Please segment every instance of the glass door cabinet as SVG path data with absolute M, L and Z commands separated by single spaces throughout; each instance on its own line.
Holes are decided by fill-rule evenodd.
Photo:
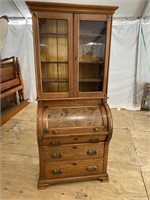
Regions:
M 102 181 L 108 181 L 107 166 L 109 143 L 111 139 L 113 129 L 111 111 L 107 103 L 107 91 L 109 64 L 112 16 L 117 7 L 113 6 L 100 6 L 50 3 L 46 2 L 29 2 L 27 4 L 32 14 L 35 63 L 37 90 L 37 137 L 39 153 L 39 163 L 40 169 L 38 185 L 38 189 L 43 189 L 52 184 L 58 184 L 68 182 L 91 180 L 96 179 Z

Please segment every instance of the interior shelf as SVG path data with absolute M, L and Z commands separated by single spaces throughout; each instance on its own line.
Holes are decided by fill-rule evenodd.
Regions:
M 54 82 L 52 83 L 56 82 L 58 83 L 59 82 L 68 82 L 68 80 L 66 79 L 44 79 L 46 78 L 42 79 L 42 82 L 45 83 L 51 83 Z
M 40 37 L 66 37 L 64 38 L 68 37 L 68 34 L 67 33 L 40 33 Z
M 87 33 L 81 33 L 80 36 L 83 37 L 92 37 L 90 36 L 95 37 L 102 37 L 106 34 L 101 34 Z
M 82 64 L 80 65 L 85 64 L 92 65 L 99 64 L 103 64 L 105 62 L 103 61 L 80 61 L 79 64 Z
M 68 61 L 41 61 L 41 64 L 64 64 L 68 64 Z M 46 65 L 44 65 L 44 66 L 45 66 Z
M 95 79 L 91 78 L 93 79 L 79 79 L 79 82 L 102 82 L 102 79 Z

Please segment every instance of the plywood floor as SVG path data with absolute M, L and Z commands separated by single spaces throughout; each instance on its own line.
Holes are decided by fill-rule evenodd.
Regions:
M 83 182 L 64 184 L 52 186 L 49 187 L 45 190 L 37 190 L 38 175 L 39 171 L 38 162 L 38 152 L 36 138 L 36 104 L 30 104 L 9 121 L 1 127 L 0 140 L 1 145 L 0 148 L 1 159 L 0 172 L 0 199 L 3 200 L 146 200 L 150 199 L 150 112 L 131 111 L 123 110 L 120 111 L 112 109 L 114 124 L 114 133 L 110 145 L 108 168 L 108 170 L 110 181 L 107 183 L 102 183 L 96 180 Z

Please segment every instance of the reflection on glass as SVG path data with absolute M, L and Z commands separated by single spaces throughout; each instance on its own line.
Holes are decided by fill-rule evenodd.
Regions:
M 105 22 L 93 21 L 80 21 L 80 28 L 79 49 L 79 91 L 82 92 L 102 91 L 103 85 L 103 78 L 104 58 L 105 49 L 106 29 L 106 24 Z
M 40 51 L 41 67 L 42 83 L 42 88 L 43 92 L 68 92 L 68 24 L 67 20 L 42 19 L 39 19 L 39 29 Z

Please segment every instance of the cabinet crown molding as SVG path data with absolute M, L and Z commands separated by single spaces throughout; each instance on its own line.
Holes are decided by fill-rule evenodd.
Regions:
M 108 6 L 92 5 L 74 4 L 60 3 L 42 2 L 38 2 L 26 1 L 26 3 L 31 11 L 45 11 L 58 12 L 56 11 L 62 12 L 81 13 L 85 13 L 102 14 L 107 14 L 112 15 L 118 8 L 118 6 Z

